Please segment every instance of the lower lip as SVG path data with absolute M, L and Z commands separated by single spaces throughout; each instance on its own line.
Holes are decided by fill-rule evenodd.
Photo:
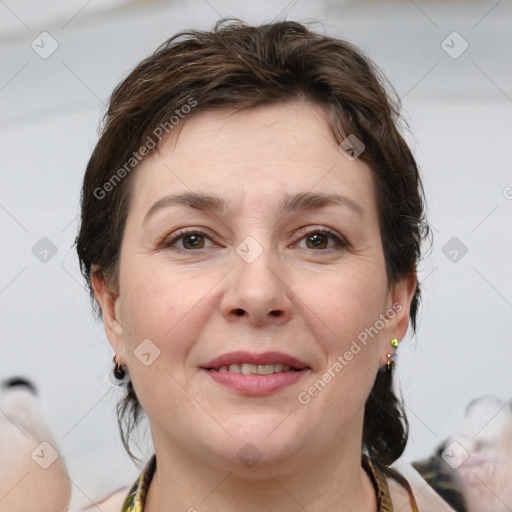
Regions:
M 266 396 L 275 393 L 284 388 L 294 384 L 304 377 L 308 370 L 275 373 L 263 376 L 254 374 L 248 375 L 226 371 L 222 372 L 215 370 L 207 370 L 203 369 L 210 377 L 218 383 L 235 390 L 241 394 L 251 396 Z

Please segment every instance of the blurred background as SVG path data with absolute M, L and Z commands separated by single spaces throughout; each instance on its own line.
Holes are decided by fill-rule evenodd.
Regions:
M 461 422 L 467 403 L 479 396 L 492 394 L 508 404 L 512 396 L 512 1 L 440 1 L 262 0 L 251 2 L 208 0 L 131 1 L 125 0 L 0 0 L 0 159 L 0 225 L 3 243 L 0 253 L 0 380 L 16 375 L 29 377 L 39 389 L 39 401 L 73 483 L 73 506 L 80 506 L 132 482 L 139 470 L 124 452 L 117 429 L 115 405 L 120 395 L 111 377 L 112 355 L 102 325 L 94 320 L 73 246 L 77 231 L 80 187 L 85 167 L 96 141 L 98 126 L 110 93 L 129 71 L 168 37 L 185 28 L 210 29 L 219 18 L 233 15 L 253 25 L 283 19 L 317 23 L 312 28 L 357 44 L 383 69 L 401 98 L 409 130 L 405 134 L 422 169 L 434 242 L 418 269 L 424 297 L 416 336 L 409 335 L 399 348 L 396 376 L 406 404 L 412 433 L 404 459 L 411 460 L 429 455 Z M 475 429 L 492 428 L 491 413 Z

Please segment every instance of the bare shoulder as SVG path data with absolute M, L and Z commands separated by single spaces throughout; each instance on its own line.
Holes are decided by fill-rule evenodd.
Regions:
M 127 487 L 117 491 L 103 499 L 99 502 L 92 504 L 88 507 L 79 512 L 89 512 L 96 511 L 99 509 L 103 512 L 120 512 L 125 499 L 129 491 L 129 487 Z
M 457 512 L 442 499 L 410 464 L 403 463 L 399 465 L 393 465 L 393 469 L 397 470 L 408 482 L 410 486 L 418 507 L 419 512 Z M 413 512 L 408 492 L 406 488 L 392 478 L 388 477 L 387 480 L 392 500 L 394 510 L 402 512 Z

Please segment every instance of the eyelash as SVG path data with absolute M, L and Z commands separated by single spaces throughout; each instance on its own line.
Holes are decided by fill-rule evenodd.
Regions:
M 300 230 L 301 235 L 298 241 L 300 241 L 313 234 L 321 234 L 330 237 L 335 243 L 336 247 L 332 247 L 325 249 L 321 249 L 318 251 L 324 251 L 337 248 L 348 248 L 349 244 L 346 240 L 339 236 L 333 231 L 326 228 L 315 228 L 307 230 L 305 229 Z M 178 241 L 188 235 L 200 235 L 212 240 L 205 232 L 195 229 L 181 229 L 170 239 L 166 239 L 164 238 L 162 242 L 158 244 L 162 249 L 171 247 Z M 175 248 L 179 251 L 188 253 L 201 250 Z

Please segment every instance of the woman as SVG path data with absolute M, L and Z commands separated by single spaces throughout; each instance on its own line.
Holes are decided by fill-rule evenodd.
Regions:
M 127 395 L 119 410 L 124 446 L 143 409 L 149 420 L 155 453 L 124 501 L 123 511 L 291 510 L 330 511 L 451 510 L 432 498 L 415 496 L 406 479 L 388 468 L 403 452 L 407 439 L 407 419 L 391 385 L 394 353 L 410 322 L 414 330 L 419 294 L 416 272 L 422 238 L 429 232 L 424 219 L 421 181 L 414 158 L 398 130 L 399 108 L 375 66 L 353 45 L 312 32 L 296 22 L 281 22 L 252 28 L 238 21 L 221 20 L 211 32 L 193 31 L 175 35 L 142 63 L 114 90 L 100 139 L 88 163 L 82 193 L 82 218 L 77 248 L 83 273 L 114 350 L 114 375 L 126 383 Z

